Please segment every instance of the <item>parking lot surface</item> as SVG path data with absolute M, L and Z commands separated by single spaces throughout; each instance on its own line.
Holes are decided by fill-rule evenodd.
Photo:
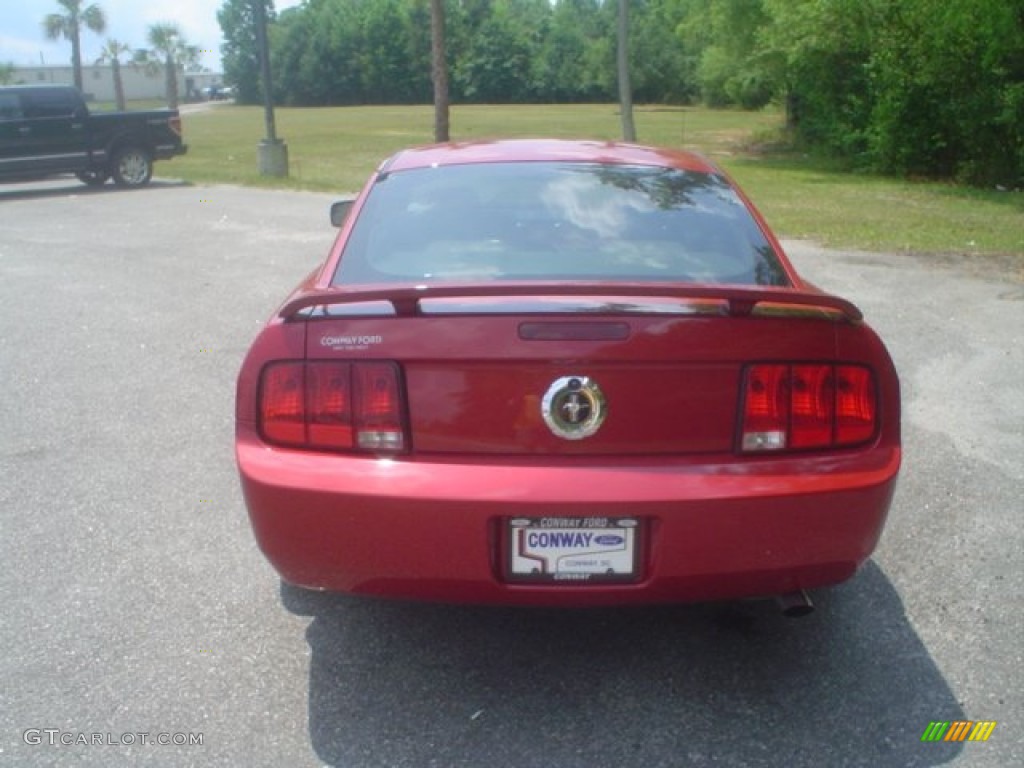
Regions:
M 826 251 L 801 241 L 786 244 L 807 278 L 858 303 L 890 347 L 903 381 L 905 464 L 889 523 L 875 557 L 852 582 L 812 596 L 819 610 L 806 619 L 785 620 L 771 603 L 568 611 L 439 606 L 304 594 L 282 586 L 255 546 L 238 488 L 232 449 L 234 380 L 247 344 L 292 286 L 321 260 L 332 239 L 328 195 L 159 183 L 139 192 L 91 191 L 73 181 L 0 187 L 0 589 L 0 764 L 16 766 L 455 766 L 572 768 L 576 766 L 1007 766 L 1024 764 L 1024 532 L 1024 291 L 1018 261 Z M 921 742 L 930 721 L 997 721 L 984 743 Z

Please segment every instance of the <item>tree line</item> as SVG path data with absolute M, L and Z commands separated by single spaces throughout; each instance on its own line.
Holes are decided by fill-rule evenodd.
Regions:
M 445 0 L 445 38 L 452 100 L 461 103 L 580 103 L 617 99 L 615 62 L 617 7 L 613 0 Z M 429 103 L 432 96 L 430 57 L 430 0 L 311 0 L 276 15 L 271 0 L 266 0 L 271 27 L 271 52 L 277 102 L 294 106 Z M 699 94 L 691 79 L 672 76 L 686 67 L 681 44 L 672 27 L 660 18 L 660 7 L 673 4 L 667 0 L 633 2 L 632 49 L 633 95 L 638 102 L 692 102 Z M 217 14 L 224 32 L 223 60 L 225 76 L 238 90 L 240 101 L 261 101 L 250 0 L 226 0 Z
M 790 135 L 802 145 L 842 159 L 852 167 L 913 176 L 952 178 L 974 184 L 1024 184 L 1024 0 L 630 0 L 630 79 L 637 103 L 692 104 L 757 109 L 774 102 L 785 106 Z M 445 38 L 452 103 L 571 103 L 616 100 L 616 0 L 444 0 Z M 432 96 L 430 49 L 430 0 L 311 0 L 275 15 L 272 0 L 265 0 L 271 21 L 271 53 L 277 103 L 298 106 L 429 103 Z M 250 30 L 251 0 L 225 0 L 219 15 L 225 37 L 224 70 L 243 103 L 260 101 L 258 65 Z

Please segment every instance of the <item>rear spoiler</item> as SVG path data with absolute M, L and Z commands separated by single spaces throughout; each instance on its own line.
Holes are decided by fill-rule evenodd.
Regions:
M 743 317 L 753 314 L 756 308 L 765 314 L 797 314 L 819 311 L 838 315 L 849 322 L 857 324 L 864 320 L 861 311 L 849 301 L 829 294 L 804 292 L 792 289 L 732 286 L 690 285 L 655 283 L 558 282 L 493 282 L 482 284 L 475 283 L 402 286 L 373 285 L 331 288 L 301 293 L 286 302 L 277 313 L 284 320 L 296 318 L 302 311 L 313 307 L 356 303 L 385 302 L 393 305 L 396 316 L 409 317 L 421 315 L 420 301 L 434 299 L 532 297 L 583 297 L 661 299 L 723 302 L 728 316 Z

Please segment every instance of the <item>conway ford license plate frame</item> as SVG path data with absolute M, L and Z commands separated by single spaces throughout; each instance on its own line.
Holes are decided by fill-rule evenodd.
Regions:
M 505 538 L 507 545 L 505 576 L 509 582 L 572 586 L 599 583 L 631 583 L 639 581 L 641 522 L 638 518 L 598 517 L 553 517 L 516 517 L 505 520 Z

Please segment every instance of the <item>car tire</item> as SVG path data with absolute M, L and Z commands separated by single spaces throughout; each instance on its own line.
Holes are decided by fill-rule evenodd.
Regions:
M 117 150 L 114 154 L 111 170 L 115 183 L 122 187 L 139 187 L 147 185 L 152 177 L 153 163 L 150 154 L 144 149 L 134 146 L 128 146 Z
M 110 175 L 104 171 L 84 171 L 76 173 L 76 177 L 82 182 L 91 187 L 99 187 L 105 184 Z

